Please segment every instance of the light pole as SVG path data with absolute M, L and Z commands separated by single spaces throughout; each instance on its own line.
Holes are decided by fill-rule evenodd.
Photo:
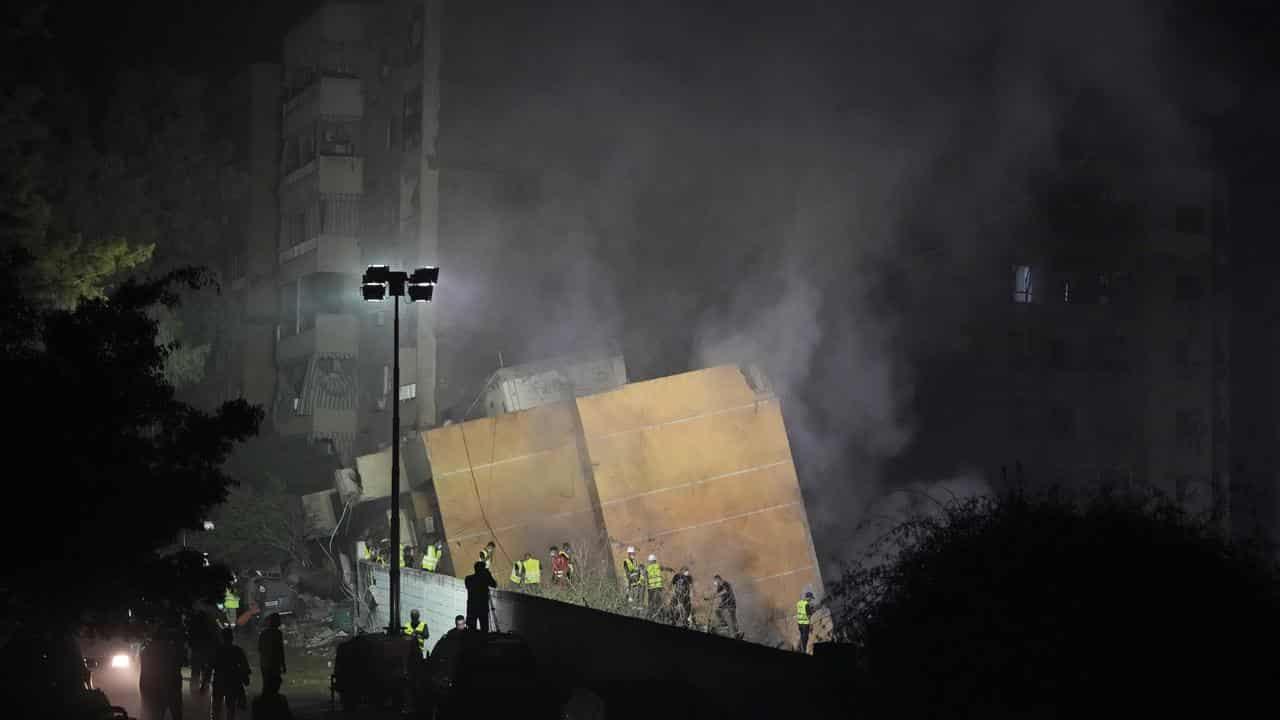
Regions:
M 410 302 L 430 302 L 439 277 L 439 267 L 418 268 L 410 274 L 403 271 L 393 271 L 387 265 L 370 265 L 362 278 L 361 296 L 367 302 L 382 302 L 389 296 L 393 299 L 393 372 L 392 390 L 395 395 L 392 401 L 391 515 L 391 554 L 389 596 L 389 616 L 388 635 L 400 634 L 400 567 L 402 559 L 399 548 L 400 532 L 399 423 L 399 299 L 407 294 Z

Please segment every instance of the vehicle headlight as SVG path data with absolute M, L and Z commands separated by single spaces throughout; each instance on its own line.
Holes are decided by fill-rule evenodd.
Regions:
M 115 654 L 111 660 L 111 668 L 128 668 L 131 663 L 130 657 L 126 654 Z

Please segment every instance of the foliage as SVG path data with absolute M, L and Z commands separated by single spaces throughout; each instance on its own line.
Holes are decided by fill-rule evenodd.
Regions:
M 1053 492 L 1034 496 L 1018 493 L 948 502 L 939 514 L 907 520 L 882 537 L 864 562 L 853 565 L 831 591 L 839 638 L 854 645 L 860 662 L 851 676 L 858 705 L 876 715 L 976 717 L 1070 715 L 1067 711 L 1142 705 L 1146 714 L 1210 707 L 1229 698 L 1217 696 L 1217 688 L 1236 687 L 1231 702 L 1262 690 L 1272 671 L 1251 660 L 1279 640 L 1280 603 L 1275 568 L 1249 549 L 1233 544 L 1161 497 L 1102 494 L 1079 498 Z
M 223 561 L 238 567 L 254 567 L 278 563 L 283 557 L 301 568 L 311 566 L 307 546 L 311 527 L 297 498 L 286 493 L 282 482 L 275 479 L 258 488 L 243 482 L 231 491 L 225 503 L 219 506 L 212 515 L 214 530 L 191 539 L 192 545 Z
M 0 615 L 73 620 L 95 609 L 128 606 L 138 573 L 151 566 L 156 550 L 170 544 L 181 530 L 198 528 L 212 507 L 225 498 L 231 479 L 221 468 L 234 444 L 255 434 L 263 412 L 242 401 L 226 403 L 213 412 L 200 411 L 177 400 L 162 371 L 168 350 L 156 342 L 156 324 L 147 311 L 155 305 L 173 306 L 180 288 L 198 288 L 208 280 L 199 270 L 181 269 L 149 281 L 127 281 L 105 298 L 86 299 L 71 309 L 42 307 L 21 293 L 20 275 L 32 260 L 19 250 L 10 253 L 0 281 L 1 369 L 15 381 L 11 407 L 22 416 L 10 426 L 8 441 L 14 470 L 7 500 L 12 511 L 42 514 L 48 521 L 43 527 L 9 521 L 2 529 L 4 545 L 30 556 L 33 561 L 13 564 L 0 593 Z
M 52 156 L 72 151 L 59 142 L 35 117 L 44 95 L 28 86 L 0 92 L 0 226 L 0 249 L 8 253 L 22 253 L 31 259 L 22 265 L 15 279 L 23 283 L 27 297 L 36 302 L 66 308 L 85 298 L 100 299 L 111 280 L 143 263 L 151 257 L 153 246 L 143 243 L 132 243 L 112 234 L 85 236 L 75 231 L 54 212 L 54 205 L 49 198 L 58 194 L 57 179 L 46 170 Z

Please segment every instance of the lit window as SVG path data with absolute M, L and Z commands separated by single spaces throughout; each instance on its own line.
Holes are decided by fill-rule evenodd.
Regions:
M 413 384 L 403 385 L 399 387 L 399 400 L 404 401 L 416 398 L 416 383 Z
M 1033 280 L 1030 266 L 1022 265 L 1018 265 L 1013 267 L 1014 273 L 1014 284 L 1013 301 L 1016 303 L 1031 303 L 1033 299 Z

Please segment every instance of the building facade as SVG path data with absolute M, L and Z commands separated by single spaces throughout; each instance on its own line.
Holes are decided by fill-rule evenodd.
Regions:
M 1004 481 L 1136 489 L 1151 485 L 1191 509 L 1228 523 L 1230 421 L 1229 296 L 1223 274 L 1226 258 L 1221 232 L 1224 207 L 1220 183 L 1214 173 L 1194 167 L 1169 167 L 1110 196 L 1098 226 L 1111 228 L 1091 237 L 1072 230 L 1045 234 L 1051 240 L 1017 244 L 1010 267 L 1007 330 L 997 409 L 1007 422 L 1004 447 L 994 450 Z

